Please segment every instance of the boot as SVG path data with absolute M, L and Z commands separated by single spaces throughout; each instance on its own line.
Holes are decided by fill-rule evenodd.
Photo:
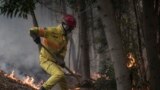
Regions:
M 46 90 L 43 86 L 38 90 Z

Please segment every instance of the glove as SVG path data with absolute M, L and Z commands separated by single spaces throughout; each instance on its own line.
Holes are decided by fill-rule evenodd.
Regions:
M 36 32 L 37 34 L 38 32 L 38 28 L 37 27 L 33 27 L 32 29 L 31 27 L 29 33 L 32 38 L 38 37 L 37 36 Z
M 63 69 L 65 67 L 65 63 L 62 57 L 59 57 L 57 60 L 57 64 L 61 66 Z
M 41 42 L 40 39 L 40 37 L 39 37 L 34 34 L 30 33 L 30 35 L 35 43 L 38 44 Z
M 38 27 L 32 27 L 34 28 L 30 28 L 30 35 L 33 39 L 36 44 L 38 44 L 42 41 L 40 41 L 40 36 L 39 38 L 36 34 L 37 29 L 38 31 Z
M 36 37 L 35 39 L 34 37 L 34 41 L 36 44 L 40 44 L 41 42 L 40 37 Z
M 63 69 L 65 67 L 65 63 L 64 60 L 57 60 L 57 64 L 61 66 Z

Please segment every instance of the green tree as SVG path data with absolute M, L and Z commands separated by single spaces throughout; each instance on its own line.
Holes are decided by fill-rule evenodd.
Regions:
M 16 16 L 22 18 L 26 19 L 28 16 L 29 15 L 31 15 L 33 21 L 33 25 L 37 27 L 38 27 L 38 23 L 36 18 L 34 10 L 35 10 L 36 6 L 36 5 L 38 2 L 38 0 L 0 0 L 0 12 L 1 14 L 11 18 L 16 17 Z M 39 46 L 39 51 L 41 47 L 39 44 L 38 48 Z

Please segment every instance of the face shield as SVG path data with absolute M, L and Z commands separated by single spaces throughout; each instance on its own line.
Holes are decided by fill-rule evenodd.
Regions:
M 66 23 L 62 22 L 62 26 L 64 30 L 66 33 L 66 34 L 71 33 L 71 32 L 73 29 L 74 28 L 70 28 Z

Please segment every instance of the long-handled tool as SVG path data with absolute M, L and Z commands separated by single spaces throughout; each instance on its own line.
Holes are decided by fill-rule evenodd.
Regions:
M 74 77 L 75 77 L 78 82 L 76 85 L 76 87 L 82 87 L 89 88 L 93 87 L 93 85 L 92 81 L 95 81 L 93 79 L 83 80 L 85 81 L 80 81 L 81 76 L 73 73 L 65 64 L 64 68 Z M 52 58 L 56 58 L 54 59 L 58 60 L 58 57 L 49 50 L 41 43 L 38 44 L 45 49 L 46 50 L 48 50 L 46 51 L 54 57 Z M 56 60 L 55 63 L 57 63 L 58 64 Z
M 38 27 L 38 23 L 36 18 L 34 10 L 29 11 L 31 12 L 31 14 L 33 21 L 33 25 L 36 27 Z M 54 53 L 53 55 L 52 52 L 51 52 L 40 42 L 41 43 L 38 43 L 39 50 L 40 50 L 42 46 L 47 52 L 48 50 L 49 55 L 50 53 L 52 57 L 53 56 L 57 61 L 57 57 Z M 77 79 L 78 83 L 79 84 L 80 84 L 80 80 L 79 76 L 75 74 L 66 66 L 64 68 L 73 76 Z M 35 39 L 37 38 L 36 35 L 32 38 Z M 40 41 L 40 36 L 39 39 Z M 56 63 L 56 62 L 55 61 L 55 63 Z
M 91 79 L 90 79 L 82 81 L 80 80 L 81 76 L 73 73 L 66 65 L 62 68 L 64 68 L 74 77 L 75 77 L 78 82 L 76 85 L 76 87 L 84 87 L 88 88 L 93 87 L 93 85 L 92 81 L 95 81 Z M 49 50 L 48 49 L 48 48 L 44 46 L 40 41 L 38 44 L 38 45 L 42 47 L 54 58 L 56 59 L 54 60 L 59 60 L 59 58 L 53 53 Z M 32 38 L 34 39 L 38 38 L 36 37 L 36 36 Z M 58 64 L 57 61 L 52 61 L 55 62 L 57 64 Z

